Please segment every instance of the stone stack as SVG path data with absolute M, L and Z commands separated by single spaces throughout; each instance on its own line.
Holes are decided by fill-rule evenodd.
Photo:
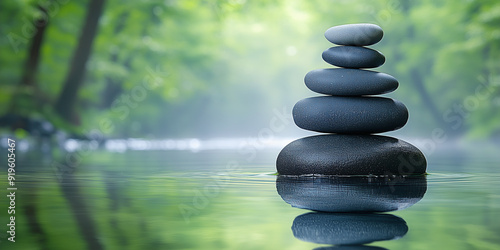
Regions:
M 329 134 L 302 138 L 287 145 L 279 154 L 277 160 L 277 170 L 280 175 L 411 175 L 424 174 L 426 169 L 426 159 L 420 150 L 407 142 L 392 137 L 372 135 L 370 134 L 392 131 L 403 127 L 408 119 L 408 111 L 404 104 L 391 98 L 376 96 L 394 91 L 399 85 L 398 81 L 390 75 L 363 69 L 381 66 L 385 61 L 385 57 L 378 51 L 366 47 L 382 40 L 383 32 L 379 26 L 372 24 L 349 24 L 330 28 L 325 33 L 326 40 L 338 45 L 324 51 L 322 55 L 324 61 L 339 68 L 329 68 L 310 71 L 305 77 L 305 84 L 310 90 L 323 95 L 304 99 L 296 103 L 293 109 L 293 117 L 297 126 L 304 129 Z

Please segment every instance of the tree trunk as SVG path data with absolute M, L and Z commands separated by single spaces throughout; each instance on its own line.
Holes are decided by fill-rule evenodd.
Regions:
M 123 90 L 122 83 L 122 79 L 118 79 L 108 76 L 106 78 L 106 86 L 104 90 L 101 95 L 101 101 L 99 105 L 101 109 L 106 109 L 110 107 L 115 99 L 120 95 Z M 126 22 L 130 16 L 129 12 L 123 12 L 118 18 L 116 22 L 117 24 L 114 29 L 113 34 L 115 36 L 122 32 L 126 25 Z M 118 53 L 120 52 L 115 52 L 111 54 L 110 61 L 115 64 L 119 63 Z M 130 70 L 130 65 L 132 58 L 130 55 L 123 64 L 126 69 Z
M 77 94 L 82 85 L 85 71 L 85 67 L 91 53 L 92 45 L 98 29 L 98 22 L 103 10 L 105 0 L 90 0 L 84 25 L 77 47 L 73 55 L 69 70 L 62 89 L 56 102 L 55 107 L 56 112 L 64 119 L 76 125 L 79 125 L 79 119 L 75 111 L 75 107 L 77 102 Z
M 443 120 L 442 112 L 440 112 L 438 107 L 435 102 L 434 99 L 426 87 L 425 82 L 421 75 L 416 68 L 412 68 L 410 72 L 411 81 L 415 88 L 417 92 L 421 98 L 424 105 L 429 111 L 436 125 L 437 125 L 444 129 L 450 127 Z M 402 8 L 406 15 L 410 15 L 411 4 L 409 0 L 407 0 L 402 2 Z M 407 37 L 410 41 L 414 38 L 415 34 L 414 35 L 415 29 L 414 25 L 410 24 L 407 28 Z
M 19 102 L 32 101 L 39 100 L 38 96 L 35 98 L 30 98 L 26 99 L 21 97 L 26 91 L 27 89 L 32 88 L 29 90 L 33 92 L 37 92 L 37 85 L 35 79 L 36 73 L 39 65 L 40 59 L 41 46 L 42 46 L 46 28 L 49 20 L 49 16 L 46 9 L 40 5 L 36 7 L 42 12 L 44 17 L 38 19 L 34 25 L 36 29 L 35 34 L 32 39 L 29 49 L 28 55 L 26 59 L 25 64 L 19 85 L 17 86 L 16 90 L 11 99 L 8 109 L 8 113 L 18 113 Z M 32 105 L 36 107 L 40 105 L 38 105 Z
M 110 108 L 112 104 L 121 93 L 122 93 L 123 89 L 122 84 L 123 86 L 123 81 L 121 78 L 120 80 L 107 76 L 106 79 L 106 86 L 104 90 L 101 95 L 101 100 L 100 107 L 101 109 L 105 109 Z M 130 64 L 132 58 L 130 56 L 123 64 L 126 69 L 130 70 L 131 67 Z M 118 60 L 116 55 L 112 55 L 110 60 L 114 63 L 118 63 Z
M 34 86 L 34 78 L 39 64 L 40 58 L 40 53 L 43 40 L 48 20 L 43 20 L 43 18 L 37 21 L 36 29 L 36 33 L 33 38 L 29 53 L 24 70 L 24 73 L 21 81 L 21 85 Z M 40 6 L 37 7 L 43 12 L 44 16 L 48 18 L 47 10 Z
M 446 129 L 450 127 L 450 125 L 446 124 L 443 119 L 443 114 L 439 110 L 437 106 L 434 101 L 434 99 L 426 88 L 423 80 L 420 73 L 416 69 L 412 69 L 410 72 L 412 82 L 421 98 L 423 103 L 428 110 L 438 126 L 439 126 L 443 129 Z

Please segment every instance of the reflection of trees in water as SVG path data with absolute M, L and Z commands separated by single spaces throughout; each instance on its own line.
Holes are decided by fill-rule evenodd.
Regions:
M 74 175 L 74 172 L 63 174 L 60 184 L 61 191 L 64 197 L 67 201 L 70 207 L 75 218 L 80 231 L 84 239 L 87 243 L 89 249 L 98 250 L 103 248 L 97 237 L 98 231 L 87 205 L 85 201 L 78 182 Z
M 26 152 L 16 152 L 16 187 L 20 188 L 16 192 L 19 198 L 16 208 L 16 213 L 23 213 L 26 219 L 27 227 L 30 234 L 34 237 L 38 247 L 43 250 L 50 249 L 48 242 L 48 236 L 43 224 L 39 216 L 39 209 L 37 205 L 40 203 L 40 198 L 39 191 L 44 182 L 37 178 L 30 178 L 28 183 L 24 179 L 25 174 L 39 173 L 45 171 L 44 167 L 52 160 L 52 155 L 45 152 L 46 151 L 45 144 L 37 142 L 29 146 L 34 149 Z M 20 228 L 19 221 L 18 224 L 17 228 Z
M 103 171 L 104 183 L 107 196 L 110 201 L 108 206 L 109 208 L 109 224 L 112 229 L 113 238 L 116 239 L 118 245 L 123 247 L 130 246 L 133 242 L 129 240 L 128 233 L 126 228 L 132 226 L 131 224 L 136 225 L 139 229 L 139 235 L 135 234 L 136 238 L 149 240 L 146 242 L 141 242 L 141 246 L 147 249 L 151 248 L 154 243 L 148 231 L 148 228 L 146 223 L 146 219 L 143 215 L 144 211 L 137 209 L 132 203 L 127 188 L 130 186 L 129 178 L 127 175 L 117 171 Z M 120 212 L 126 212 L 127 217 L 125 221 L 124 215 Z M 134 221 L 130 223 L 132 219 Z
M 42 178 L 27 178 L 28 182 L 22 193 L 24 202 L 19 207 L 26 217 L 27 229 L 35 244 L 41 249 L 49 249 L 53 246 L 51 241 L 54 237 L 48 228 L 59 225 L 52 220 L 47 221 L 43 216 L 47 211 L 44 204 L 48 202 L 47 197 L 57 195 L 51 192 L 47 193 L 45 188 L 53 185 L 55 181 L 63 199 L 68 204 L 67 208 L 59 202 L 51 203 L 50 214 L 61 214 L 64 219 L 67 215 L 72 216 L 79 232 L 75 235 L 69 234 L 71 239 L 80 238 L 84 240 L 88 249 L 104 249 L 108 247 L 125 247 L 139 244 L 146 248 L 152 248 L 163 245 L 161 241 L 151 237 L 143 210 L 139 207 L 134 207 L 128 188 L 130 184 L 128 176 L 120 171 L 104 170 L 96 173 L 103 177 L 98 181 L 87 181 L 82 178 L 81 174 L 85 168 L 91 166 L 81 165 L 74 169 L 51 169 L 52 157 L 37 150 L 36 152 L 28 151 L 29 156 L 24 155 L 23 158 L 30 159 L 37 159 L 37 165 L 30 162 L 21 164 L 26 165 L 26 174 L 33 176 L 38 176 Z M 108 198 L 106 206 L 96 205 L 90 202 L 95 196 Z M 56 246 L 63 247 L 65 241 L 56 241 Z M 105 243 L 102 238 L 108 233 L 110 234 Z M 137 241 L 137 239 L 147 239 L 147 241 Z M 97 194 L 90 191 L 98 189 Z M 61 178 L 52 177 L 51 173 Z M 130 228 L 138 229 L 131 232 Z M 48 172 L 54 170 L 59 173 Z M 138 237 L 131 238 L 131 234 Z M 98 210 L 93 209 L 97 206 Z
M 47 235 L 40 222 L 37 211 L 38 195 L 38 191 L 39 181 L 34 181 L 29 184 L 31 184 L 31 189 L 26 193 L 25 197 L 26 203 L 24 203 L 24 214 L 26 218 L 29 230 L 29 232 L 35 236 L 37 241 L 38 246 L 43 250 L 50 249 L 47 244 Z
M 141 212 L 134 209 L 128 196 L 126 187 L 130 184 L 126 176 L 116 171 L 103 171 L 102 174 L 107 198 L 109 198 L 108 211 L 104 211 L 109 217 L 109 224 L 111 229 L 112 239 L 114 239 L 117 245 L 123 247 L 129 246 L 133 243 L 129 239 L 130 232 L 126 229 L 131 226 L 128 220 L 134 220 L 138 223 L 131 223 L 139 226 L 140 230 L 142 234 L 140 238 L 145 239 L 149 238 L 145 219 L 141 216 Z M 89 207 L 86 201 L 84 192 L 82 192 L 82 187 L 88 185 L 81 185 L 79 179 L 75 175 L 76 171 L 62 176 L 62 180 L 60 186 L 64 197 L 69 204 L 83 238 L 87 243 L 89 249 L 104 249 L 103 242 L 99 241 L 99 228 L 95 221 L 96 217 Z M 127 219 L 124 220 L 123 210 L 127 210 Z M 147 242 L 140 242 L 144 246 L 148 244 Z
M 43 192 L 45 187 L 52 185 L 46 182 L 56 182 L 74 217 L 78 228 L 89 249 L 104 249 L 101 243 L 98 239 L 99 231 L 93 219 L 94 219 L 86 201 L 84 192 L 82 192 L 80 183 L 75 175 L 75 171 L 70 171 L 64 170 L 63 173 L 57 173 L 60 169 L 51 169 L 53 160 L 52 154 L 46 152 L 42 146 L 34 144 L 29 146 L 34 149 L 17 155 L 18 165 L 23 167 L 18 169 L 18 184 L 22 185 L 22 192 L 18 192 L 22 197 L 23 204 L 19 204 L 18 209 L 22 211 L 26 217 L 27 224 L 29 233 L 36 239 L 37 246 L 41 249 L 51 249 L 49 242 L 51 236 L 48 227 L 57 227 L 57 223 L 40 218 L 41 213 L 45 213 L 43 207 L 43 203 L 48 202 L 44 198 L 55 194 Z M 50 204 L 58 207 L 48 212 L 55 214 L 65 212 L 60 210 L 59 204 Z M 59 180 L 56 176 L 60 176 Z
M 120 246 L 128 246 L 128 241 L 125 232 L 120 228 L 119 223 L 119 217 L 118 212 L 121 205 L 129 206 L 130 205 L 127 198 L 122 193 L 124 188 L 123 181 L 124 176 L 117 175 L 117 173 L 109 171 L 105 171 L 103 174 L 104 176 L 104 180 L 108 197 L 110 200 L 109 208 L 111 213 L 109 220 L 110 225 L 113 230 L 114 238 L 115 236 Z

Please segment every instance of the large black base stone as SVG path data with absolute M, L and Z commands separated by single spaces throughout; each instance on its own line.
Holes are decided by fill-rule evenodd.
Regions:
M 315 213 L 308 213 L 296 217 L 292 226 L 292 230 L 295 237 L 304 241 L 320 244 L 345 245 L 352 245 L 365 244 L 377 241 L 390 240 L 403 237 L 408 231 L 408 227 L 406 223 L 402 218 L 388 214 L 337 214 Z
M 342 175 L 346 176 L 357 175 L 417 175 L 425 173 L 427 163 L 424 155 L 418 148 L 404 141 L 392 137 L 372 135 L 352 135 L 330 134 L 307 137 L 299 139 L 292 142 L 282 149 L 277 158 L 277 170 L 280 175 Z
M 427 185 L 426 176 L 422 176 L 403 177 L 307 177 L 277 176 L 276 187 L 278 193 L 282 199 L 293 207 L 325 212 L 386 212 L 406 209 L 421 200 L 425 194 L 427 189 Z

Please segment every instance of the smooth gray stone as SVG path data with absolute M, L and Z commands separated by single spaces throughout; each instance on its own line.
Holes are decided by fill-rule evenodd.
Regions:
M 298 127 L 312 131 L 330 133 L 356 134 L 380 133 L 398 129 L 404 126 L 408 119 L 408 111 L 404 104 L 391 98 L 367 96 L 361 97 L 320 96 L 303 99 L 296 103 L 292 111 L 294 121 Z
M 373 24 L 363 23 L 358 24 L 350 24 L 335 26 L 328 29 L 325 33 L 325 38 L 329 41 L 335 44 L 342 45 L 362 46 L 366 46 L 374 44 L 380 41 L 383 36 L 383 32 L 382 28 L 377 25 Z
M 283 200 L 292 206 L 298 208 L 324 212 L 353 212 L 357 213 L 376 212 L 387 212 L 405 209 L 420 201 L 426 193 L 427 187 L 426 175 L 406 177 L 401 176 L 393 177 L 334 177 L 288 176 L 278 175 L 276 182 L 277 191 Z
M 385 56 L 378 51 L 369 48 L 352 46 L 335 46 L 337 47 L 332 47 L 326 50 L 322 53 L 322 57 L 324 61 L 335 66 L 347 68 L 373 68 L 381 66 L 385 61 Z
M 419 149 L 412 145 L 404 141 L 392 137 L 372 135 L 352 135 L 330 134 L 307 137 L 296 140 L 285 146 L 279 154 L 276 163 L 279 175 L 343 175 L 347 176 L 358 175 L 420 175 L 425 173 L 427 164 L 425 157 Z
M 307 73 L 304 79 L 306 86 L 311 90 L 318 93 L 337 96 L 350 96 L 373 95 L 383 94 L 391 92 L 397 89 L 399 84 L 397 80 L 390 75 L 383 73 L 366 70 L 342 68 L 330 68 L 326 69 L 320 69 L 311 71 Z
M 306 213 L 295 218 L 292 227 L 292 232 L 296 238 L 305 241 L 320 244 L 345 245 L 352 245 L 365 244 L 377 241 L 381 241 L 397 239 L 403 237 L 408 231 L 408 227 L 406 223 L 402 218 L 389 214 L 340 214 L 318 213 Z

